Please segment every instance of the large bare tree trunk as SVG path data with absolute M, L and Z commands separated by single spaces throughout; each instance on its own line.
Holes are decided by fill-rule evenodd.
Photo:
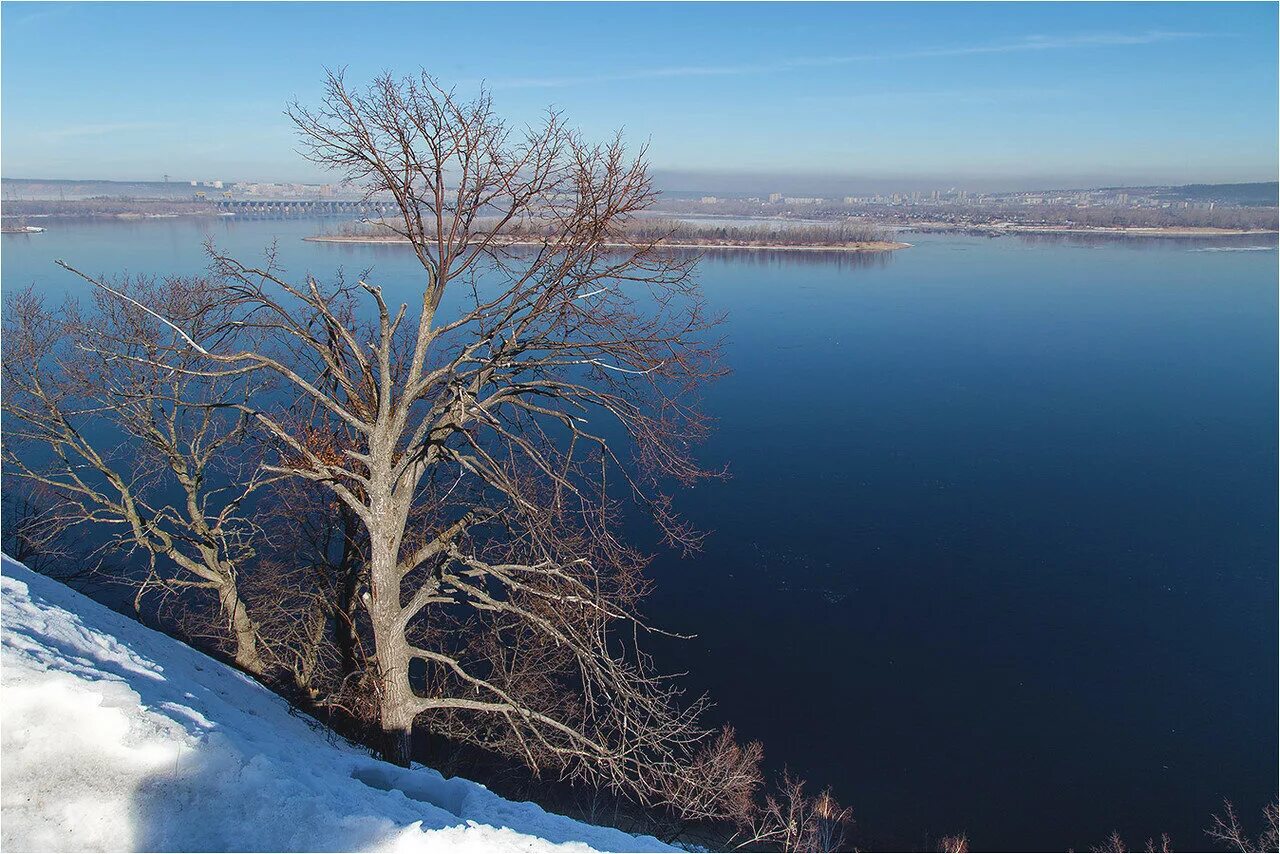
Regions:
M 400 592 L 401 582 L 398 559 L 399 541 L 398 532 L 371 529 L 370 578 L 370 598 L 369 607 L 372 623 L 380 693 L 380 721 L 384 739 L 383 756 L 388 762 L 407 767 L 411 757 L 413 721 L 418 707 L 409 679 L 410 650 L 400 619 Z M 374 518 L 383 519 L 394 514 L 384 510 Z M 393 521 L 387 528 L 397 528 Z
M 387 761 L 406 767 L 410 764 L 413 722 L 418 707 L 409 679 L 410 650 L 400 617 L 402 579 L 399 556 L 407 514 L 395 487 L 395 465 L 394 442 L 376 427 L 369 444 L 368 506 L 366 524 L 369 535 L 369 610 L 372 626 L 380 701 L 380 721 L 384 739 L 383 756 Z
M 397 655 L 389 651 L 384 659 L 380 652 L 380 666 L 384 660 L 388 662 L 381 676 L 383 692 L 380 721 L 384 739 L 383 758 L 387 761 L 406 768 L 410 765 L 412 748 L 413 722 L 416 715 L 417 705 L 408 680 L 409 657 L 406 650 Z M 397 645 L 393 637 L 390 645 Z M 403 640 L 398 645 L 403 647 Z

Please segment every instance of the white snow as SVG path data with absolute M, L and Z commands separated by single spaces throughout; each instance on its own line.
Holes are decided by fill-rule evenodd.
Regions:
M 637 837 L 547 813 L 534 804 L 508 802 L 478 784 L 419 766 L 401 770 L 345 744 L 334 745 L 306 718 L 290 714 L 282 700 L 246 676 L 165 635 L 158 633 L 4 557 L 0 571 L 2 655 L 0 662 L 0 847 L 4 850 L 244 850 L 267 851 L 389 850 L 398 852 L 673 851 L 652 837 Z

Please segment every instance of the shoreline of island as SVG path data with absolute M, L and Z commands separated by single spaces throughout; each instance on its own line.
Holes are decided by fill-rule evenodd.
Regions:
M 670 243 L 661 241 L 656 244 L 662 248 L 700 250 L 725 250 L 843 252 L 872 252 L 893 251 L 913 247 L 909 242 L 885 241 L 866 241 L 841 244 L 824 244 L 806 245 L 694 242 Z M 302 239 L 311 242 L 362 244 L 408 245 L 409 241 L 400 237 L 331 235 L 313 235 Z M 519 246 L 541 246 L 542 242 L 529 240 L 503 241 L 502 247 Z M 606 248 L 627 248 L 637 244 L 619 242 L 602 243 Z
M 1231 229 L 1208 227 L 1159 226 L 1083 226 L 1041 225 L 1006 223 L 975 223 L 922 222 L 895 226 L 883 226 L 924 233 L 982 232 L 995 235 L 1012 234 L 1088 235 L 1178 238 L 1202 238 L 1256 236 L 1279 236 L 1280 232 L 1269 229 Z

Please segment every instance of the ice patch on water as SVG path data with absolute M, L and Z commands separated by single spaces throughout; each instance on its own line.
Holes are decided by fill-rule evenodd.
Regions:
M 1276 251 L 1277 245 L 1270 245 L 1268 246 L 1219 247 L 1209 247 L 1193 248 L 1186 251 L 1192 252 L 1240 252 L 1263 251 Z

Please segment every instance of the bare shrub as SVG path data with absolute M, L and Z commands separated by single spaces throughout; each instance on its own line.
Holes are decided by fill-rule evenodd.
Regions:
M 1206 833 L 1209 837 L 1239 852 L 1275 852 L 1280 844 L 1280 832 L 1278 832 L 1278 819 L 1280 819 L 1280 798 L 1266 805 L 1263 810 L 1264 826 L 1257 836 L 1252 836 L 1244 829 L 1231 802 L 1224 799 L 1222 815 L 1213 814 L 1212 822 Z
M 806 781 L 785 772 L 777 794 L 768 794 L 753 816 L 749 826 L 738 838 L 738 848 L 791 852 L 830 852 L 846 848 L 848 830 L 853 823 L 852 809 L 839 805 L 828 788 L 814 798 L 805 794 Z

